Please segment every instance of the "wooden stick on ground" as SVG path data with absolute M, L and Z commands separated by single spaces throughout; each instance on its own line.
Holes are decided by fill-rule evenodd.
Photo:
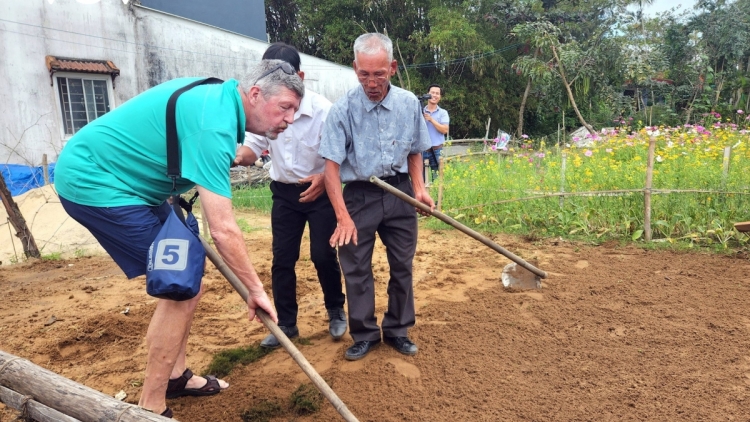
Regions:
M 342 417 L 348 422 L 358 422 L 358 420 L 349 410 L 343 402 L 323 379 L 283 332 L 264 310 L 260 309 L 256 309 L 256 313 L 264 324 L 271 332 L 301 368 L 323 395 L 327 398 Z M 203 237 L 199 237 L 209 259 L 230 283 L 239 294 L 246 303 L 247 301 L 249 292 L 245 286 L 226 264 L 223 259 Z
M 10 407 L 26 414 L 31 419 L 38 422 L 80 422 L 79 420 L 66 415 L 25 396 L 5 387 L 0 386 L 0 401 Z
M 28 397 L 45 406 L 83 422 L 106 421 L 132 422 L 147 421 L 157 422 L 173 420 L 151 412 L 138 406 L 123 402 L 36 365 L 29 361 L 0 350 L 0 384 L 22 396 Z M 8 395 L 10 401 L 3 395 L 3 401 L 12 405 L 12 395 Z M 29 412 L 33 408 L 31 404 L 27 402 Z M 63 418 L 54 420 L 67 420 Z

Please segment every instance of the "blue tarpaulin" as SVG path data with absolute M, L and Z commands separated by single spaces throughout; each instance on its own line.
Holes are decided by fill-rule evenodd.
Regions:
M 44 186 L 43 170 L 41 166 L 36 167 L 14 164 L 5 164 L 0 166 L 0 171 L 12 196 L 20 195 L 32 189 Z M 54 183 L 54 170 L 55 164 L 53 163 L 48 165 L 49 173 L 50 183 Z

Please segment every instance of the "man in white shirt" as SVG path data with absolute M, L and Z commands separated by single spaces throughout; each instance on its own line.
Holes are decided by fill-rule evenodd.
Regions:
M 336 341 L 343 336 L 347 328 L 346 317 L 343 308 L 345 298 L 342 288 L 340 268 L 335 249 L 328 243 L 337 226 L 336 216 L 325 190 L 323 175 L 325 160 L 317 154 L 322 131 L 331 103 L 326 98 L 307 89 L 298 109 L 294 116 L 294 121 L 282 134 L 268 133 L 264 137 L 248 133 L 244 145 L 238 149 L 235 165 L 250 165 L 260 157 L 262 151 L 268 149 L 272 161 L 270 170 L 272 198 L 272 233 L 273 237 L 272 290 L 280 328 L 289 338 L 298 338 L 295 265 L 299 258 L 301 241 L 306 222 L 309 224 L 311 260 L 315 266 L 323 292 L 325 306 L 328 312 L 330 334 Z M 291 64 L 304 80 L 304 72 L 300 71 L 300 56 L 295 48 L 284 43 L 274 43 L 264 52 L 263 59 L 283 60 Z M 281 345 L 272 333 L 261 342 L 261 347 L 276 348 Z

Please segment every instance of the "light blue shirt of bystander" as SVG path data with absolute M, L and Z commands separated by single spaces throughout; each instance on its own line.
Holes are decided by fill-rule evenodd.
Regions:
M 426 105 L 423 110 L 424 113 L 429 113 L 435 121 L 441 124 L 449 125 L 450 121 L 448 112 L 444 109 L 437 106 L 436 110 L 432 112 L 428 110 Z M 431 141 L 431 146 L 436 147 L 440 146 L 444 143 L 445 139 L 445 135 L 439 132 L 431 122 L 427 122 L 427 127 L 428 131 Z

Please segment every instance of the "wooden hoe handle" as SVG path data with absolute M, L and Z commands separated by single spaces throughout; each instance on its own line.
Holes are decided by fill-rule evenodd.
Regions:
M 372 176 L 369 181 L 413 206 L 435 217 L 459 230 L 489 247 L 499 253 L 503 255 L 532 273 L 542 278 L 547 278 L 547 273 L 536 267 L 484 236 L 443 213 L 437 210 L 431 211 L 429 207 L 376 177 Z
M 346 422 L 358 422 L 358 420 L 307 360 L 264 310 L 257 308 L 256 313 L 263 323 L 271 332 L 301 368 L 319 390 L 330 402 L 333 406 L 343 418 Z M 247 302 L 249 292 L 236 275 L 231 270 L 221 257 L 203 237 L 199 237 L 209 259 L 229 282 L 240 295 L 245 302 Z

